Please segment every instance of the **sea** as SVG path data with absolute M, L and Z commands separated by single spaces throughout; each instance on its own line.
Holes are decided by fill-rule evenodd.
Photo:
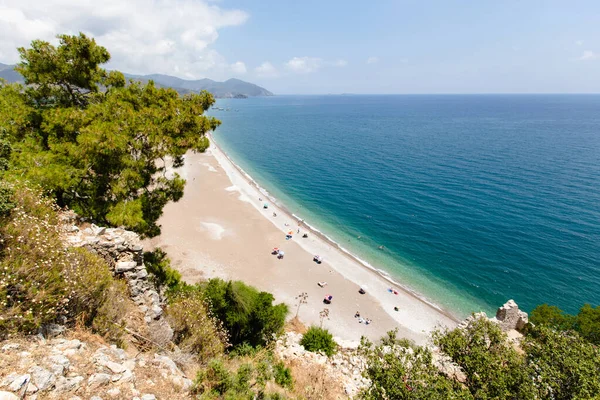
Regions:
M 281 205 L 384 274 L 459 317 L 478 311 L 491 312 L 511 298 L 526 312 L 545 302 L 575 314 L 584 303 L 600 304 L 600 95 L 322 95 L 258 97 L 243 99 L 219 99 L 209 113 L 222 121 L 213 136 L 218 145 Z

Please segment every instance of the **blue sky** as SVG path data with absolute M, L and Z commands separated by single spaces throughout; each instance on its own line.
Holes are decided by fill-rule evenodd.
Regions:
M 191 79 L 207 77 L 219 80 L 235 77 L 257 83 L 278 94 L 365 93 L 600 93 L 600 2 L 596 1 L 386 1 L 299 1 L 267 0 L 255 1 L 233 0 L 204 1 L 200 0 L 145 0 L 86 2 L 75 0 L 5 0 L 0 5 L 0 62 L 17 62 L 16 46 L 25 46 L 34 38 L 52 39 L 56 34 L 85 32 L 96 37 L 99 43 L 107 47 L 113 56 L 110 67 L 133 73 L 163 73 Z
M 228 57 L 243 59 L 249 65 L 257 65 L 266 60 L 278 67 L 293 57 L 314 57 L 331 62 L 340 59 L 348 61 L 345 67 L 326 65 L 311 73 L 293 74 L 283 68 L 279 78 L 260 78 L 254 80 L 279 93 L 472 93 L 507 92 L 600 92 L 600 29 L 600 2 L 534 1 L 374 1 L 370 2 L 326 1 L 268 1 L 259 3 L 241 1 L 225 3 L 249 12 L 250 16 L 245 24 L 223 30 L 216 47 Z M 377 57 L 377 62 L 367 64 L 368 57 Z M 585 60 L 581 59 L 586 51 L 592 52 Z

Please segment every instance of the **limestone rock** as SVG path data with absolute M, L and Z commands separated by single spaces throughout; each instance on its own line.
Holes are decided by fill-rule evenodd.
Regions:
M 29 371 L 32 377 L 32 380 L 39 390 L 45 390 L 49 388 L 55 384 L 56 378 L 54 374 L 46 369 L 38 366 L 33 366 Z
M 19 397 L 18 397 L 12 393 L 4 391 L 0 391 L 0 400 L 19 400 Z
M 64 377 L 60 376 L 57 380 L 55 387 L 55 392 L 59 393 L 71 391 L 78 389 L 81 383 L 85 379 L 81 376 L 71 377 Z
M 98 373 L 90 376 L 87 381 L 88 387 L 92 388 L 96 388 L 100 386 L 107 385 L 111 380 L 111 376 L 108 374 L 102 373 Z
M 503 331 L 508 331 L 513 329 L 520 330 L 525 327 L 528 322 L 528 314 L 520 310 L 518 306 L 515 301 L 511 299 L 502 306 L 498 308 L 496 315 L 496 320 L 498 320 L 501 327 Z

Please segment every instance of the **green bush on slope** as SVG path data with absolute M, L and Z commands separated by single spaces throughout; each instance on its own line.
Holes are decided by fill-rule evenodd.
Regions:
M 332 356 L 336 351 L 337 347 L 337 343 L 333 340 L 333 336 L 328 330 L 314 326 L 311 326 L 308 330 L 303 336 L 300 342 L 301 346 L 302 344 L 306 350 L 314 352 L 320 351 L 324 352 L 328 356 Z

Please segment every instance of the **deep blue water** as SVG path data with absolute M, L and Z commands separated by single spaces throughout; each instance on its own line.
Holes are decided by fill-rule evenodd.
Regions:
M 460 315 L 481 309 L 490 312 L 511 297 L 527 310 L 544 301 L 574 313 L 585 302 L 600 304 L 600 95 L 401 95 L 397 96 L 292 96 L 219 100 L 217 106 L 231 108 L 227 111 L 211 110 L 223 123 L 215 133 L 215 140 L 243 168 L 290 209 L 363 258 L 434 301 Z

